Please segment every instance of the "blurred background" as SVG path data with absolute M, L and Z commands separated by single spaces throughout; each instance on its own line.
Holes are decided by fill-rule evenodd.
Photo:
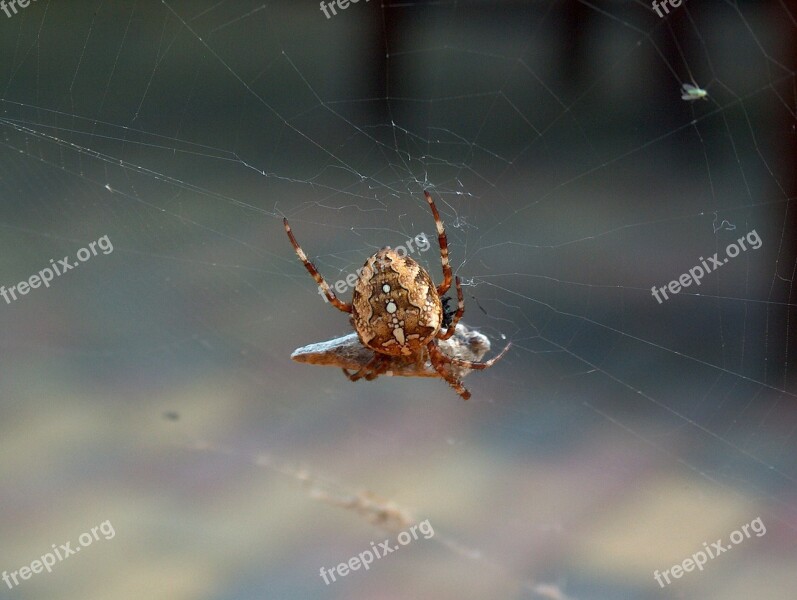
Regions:
M 797 383 L 795 379 L 794 200 L 797 195 L 797 11 L 785 1 L 686 1 L 662 19 L 644 2 L 357 2 L 327 18 L 316 1 L 38 1 L 0 18 L 0 284 L 9 288 L 107 235 L 113 247 L 12 302 L 0 302 L 0 572 L 17 570 L 108 520 L 116 532 L 12 589 L 0 581 L 0 599 L 111 600 L 497 598 L 790 598 L 797 583 Z M 435 229 L 422 190 L 432 191 L 447 227 L 452 265 L 465 284 L 465 322 L 491 338 L 493 354 L 512 340 L 512 351 L 494 367 L 464 379 L 474 398 L 465 403 L 440 379 L 384 378 L 350 384 L 338 370 L 291 362 L 293 349 L 352 332 L 347 316 L 325 304 L 281 228 L 287 215 L 303 248 L 330 282 L 344 279 L 378 249 Z M 435 533 L 327 585 L 320 574 L 427 518 Z M 651 293 L 754 229 L 762 241 L 662 304 Z M 653 577 L 760 517 L 765 531 L 662 588 Z M 439 280 L 439 251 L 414 255 Z M 707 100 L 681 100 L 683 82 L 706 89 Z

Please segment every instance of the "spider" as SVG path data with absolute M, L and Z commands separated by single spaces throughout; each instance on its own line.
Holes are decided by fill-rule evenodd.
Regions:
M 465 308 L 460 278 L 454 278 L 458 301 L 456 312 L 448 310 L 446 294 L 452 283 L 452 274 L 448 256 L 448 245 L 444 226 L 431 195 L 423 191 L 435 220 L 441 254 L 443 282 L 437 287 L 428 273 L 415 260 L 388 247 L 384 247 L 367 259 L 355 286 L 351 304 L 338 299 L 295 239 L 287 219 L 283 220 L 285 230 L 296 253 L 331 304 L 343 312 L 351 314 L 351 321 L 361 343 L 375 352 L 373 358 L 356 372 L 350 373 L 346 368 L 342 369 L 347 378 L 353 382 L 363 378 L 369 381 L 388 371 L 391 364 L 398 360 L 423 362 L 428 359 L 436 372 L 466 401 L 472 395 L 446 367 L 447 363 L 468 369 L 481 370 L 491 367 L 509 350 L 511 342 L 495 357 L 485 362 L 475 362 L 449 357 L 440 350 L 436 340 L 446 340 L 452 336 Z

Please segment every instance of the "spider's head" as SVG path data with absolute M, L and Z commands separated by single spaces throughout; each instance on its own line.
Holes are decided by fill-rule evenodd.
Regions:
M 447 296 L 441 297 L 442 305 L 442 320 L 441 324 L 443 328 L 447 329 L 451 323 L 454 315 L 457 311 L 456 307 L 450 307 L 449 304 L 454 300 Z

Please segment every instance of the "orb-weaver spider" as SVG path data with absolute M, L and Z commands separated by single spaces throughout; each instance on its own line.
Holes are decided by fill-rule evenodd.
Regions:
M 435 286 L 429 274 L 413 259 L 386 246 L 368 258 L 356 283 L 351 304 L 339 300 L 296 241 L 287 219 L 284 219 L 284 227 L 296 253 L 331 304 L 343 312 L 350 313 L 352 323 L 362 344 L 375 352 L 373 358 L 355 373 L 343 369 L 344 374 L 353 382 L 361 379 L 372 380 L 385 373 L 398 357 L 409 362 L 429 360 L 436 372 L 466 401 L 472 395 L 445 365 L 454 365 L 467 369 L 483 370 L 490 367 L 509 350 L 511 342 L 495 357 L 485 362 L 472 362 L 446 356 L 438 347 L 436 339 L 445 340 L 452 336 L 465 308 L 460 278 L 454 278 L 458 300 L 457 308 L 453 315 L 445 309 L 447 300 L 444 296 L 451 286 L 452 274 L 448 256 L 448 245 L 445 229 L 431 195 L 425 190 L 425 196 L 435 220 L 441 254 L 443 281 L 439 286 Z

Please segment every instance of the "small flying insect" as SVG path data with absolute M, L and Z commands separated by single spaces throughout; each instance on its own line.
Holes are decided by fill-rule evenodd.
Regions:
M 708 100 L 708 94 L 706 90 L 698 87 L 694 85 L 687 83 L 682 83 L 682 99 L 691 102 L 699 99 Z

